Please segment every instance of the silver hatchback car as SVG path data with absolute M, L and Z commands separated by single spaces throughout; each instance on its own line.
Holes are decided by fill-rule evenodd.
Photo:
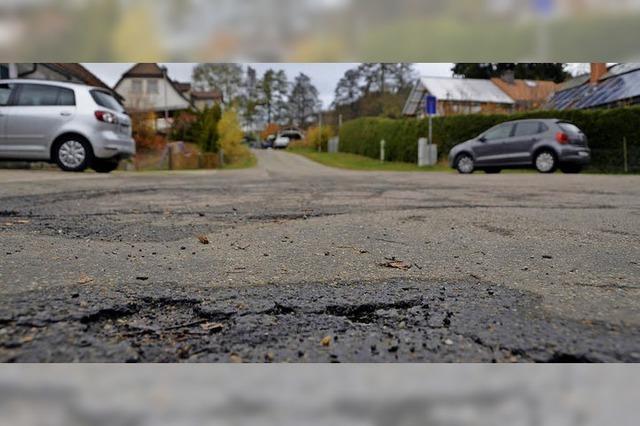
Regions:
M 35 80 L 0 80 L 0 160 L 36 161 L 48 161 L 57 163 L 60 168 L 66 171 L 84 171 L 88 166 L 98 172 L 107 173 L 117 168 L 119 160 L 135 155 L 135 143 L 132 137 L 131 121 L 122 106 L 110 92 L 104 89 L 78 84 L 53 81 Z

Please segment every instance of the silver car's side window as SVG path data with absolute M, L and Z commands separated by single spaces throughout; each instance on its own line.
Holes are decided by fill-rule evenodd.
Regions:
M 20 106 L 64 106 L 75 105 L 75 98 L 72 90 L 60 87 L 36 84 L 21 84 L 21 86 L 17 97 L 16 104 Z

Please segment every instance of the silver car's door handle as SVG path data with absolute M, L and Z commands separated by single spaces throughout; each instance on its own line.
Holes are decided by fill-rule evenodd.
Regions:
M 66 116 L 70 116 L 73 114 L 70 112 L 60 112 L 60 115 L 63 116 L 68 117 Z

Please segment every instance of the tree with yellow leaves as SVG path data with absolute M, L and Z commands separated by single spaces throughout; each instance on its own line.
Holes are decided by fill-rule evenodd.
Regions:
M 225 110 L 218 124 L 218 149 L 222 149 L 226 163 L 234 163 L 246 160 L 251 154 L 248 148 L 242 144 L 243 132 L 238 121 L 237 112 L 232 108 Z

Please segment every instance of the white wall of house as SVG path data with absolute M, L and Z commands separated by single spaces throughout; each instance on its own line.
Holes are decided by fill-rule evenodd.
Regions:
M 127 109 L 143 111 L 163 111 L 165 108 L 171 111 L 187 109 L 191 106 L 174 88 L 166 79 L 160 78 L 130 78 L 124 78 L 115 88 L 116 92 L 125 98 L 125 106 Z

